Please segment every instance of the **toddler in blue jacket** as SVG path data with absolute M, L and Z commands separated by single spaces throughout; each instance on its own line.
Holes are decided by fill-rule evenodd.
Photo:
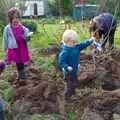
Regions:
M 63 41 L 63 46 L 62 51 L 59 56 L 59 63 L 63 70 L 65 74 L 65 80 L 67 84 L 67 91 L 65 95 L 65 98 L 68 99 L 75 93 L 75 90 L 77 82 L 77 76 L 76 74 L 78 70 L 78 66 L 80 57 L 80 51 L 81 51 L 91 45 L 92 41 L 96 40 L 95 39 L 93 36 L 92 38 L 81 43 L 77 43 L 78 41 L 78 34 L 74 31 L 70 29 L 68 30 L 66 30 L 63 34 L 62 43 Z

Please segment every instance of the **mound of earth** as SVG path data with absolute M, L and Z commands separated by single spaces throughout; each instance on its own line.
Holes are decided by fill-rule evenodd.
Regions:
M 26 65 L 25 69 L 26 77 L 26 85 L 15 88 L 14 87 L 14 91 L 11 105 L 13 113 L 14 116 L 18 116 L 22 114 L 31 115 L 38 113 L 39 114 L 53 114 L 51 113 L 60 114 L 72 111 L 76 114 L 78 120 L 112 120 L 113 116 L 113 114 L 117 114 L 120 115 L 120 110 L 119 106 L 120 100 L 120 89 L 119 91 L 120 83 L 120 63 L 120 49 L 117 49 L 117 48 L 110 52 L 100 53 L 91 52 L 93 53 L 84 54 L 86 53 L 81 53 L 80 69 L 78 73 L 78 76 L 77 89 L 78 87 L 80 94 L 83 89 L 85 90 L 88 88 L 90 90 L 81 96 L 80 97 L 77 93 L 76 95 L 76 99 L 70 103 L 65 101 L 63 96 L 65 88 L 64 77 L 65 76 L 58 76 L 52 73 L 48 68 L 44 69 L 42 68 L 34 62 L 30 62 L 30 63 Z M 12 86 L 13 82 L 17 80 L 17 76 L 15 72 L 9 81 Z M 95 88 L 101 88 L 103 92 L 95 92 L 91 91 Z M 47 55 L 54 54 L 51 52 Z M 64 119 L 68 120 L 70 119 L 68 118 L 64 118 Z M 38 53 L 42 54 L 41 52 Z

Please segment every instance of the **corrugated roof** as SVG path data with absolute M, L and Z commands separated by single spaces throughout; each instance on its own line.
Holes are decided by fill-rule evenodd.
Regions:
M 87 4 L 84 6 L 91 7 L 99 7 L 99 5 L 91 4 Z M 78 5 L 73 6 L 75 7 L 80 7 L 85 5 L 82 4 L 78 4 Z

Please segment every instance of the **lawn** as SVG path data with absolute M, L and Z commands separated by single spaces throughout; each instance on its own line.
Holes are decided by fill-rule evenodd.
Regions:
M 34 33 L 31 41 L 29 44 L 30 47 L 33 47 L 34 46 L 38 48 L 48 47 L 53 44 L 60 43 L 61 43 L 61 39 L 62 39 L 61 37 L 63 32 L 65 28 L 65 26 L 64 25 L 56 24 L 45 24 L 44 27 L 40 24 L 38 22 L 38 28 L 37 32 Z M 79 40 L 82 41 L 86 40 L 84 39 L 89 39 L 90 37 L 90 35 L 88 31 L 88 22 L 84 22 L 84 26 L 85 25 L 83 28 L 83 22 L 75 22 L 71 25 L 72 29 L 73 29 L 77 32 L 79 36 Z M 120 24 L 118 24 L 118 26 L 117 30 L 115 34 L 115 46 L 118 47 L 120 46 Z
M 48 47 L 53 44 L 60 43 L 61 43 L 62 36 L 63 30 L 64 32 L 65 27 L 64 25 L 60 25 L 58 21 L 57 22 L 56 24 L 46 24 L 43 26 L 42 27 L 41 20 L 37 21 L 38 20 L 31 20 L 37 23 L 38 25 L 37 32 L 34 33 L 32 38 L 30 42 L 28 44 L 30 48 L 41 48 Z M 84 41 L 85 39 L 89 39 L 90 37 L 90 33 L 89 35 L 88 29 L 89 23 L 87 22 L 78 21 L 76 22 L 74 21 L 71 26 L 71 28 L 75 30 L 78 34 L 79 35 L 79 39 L 80 41 Z M 118 47 L 120 46 L 120 39 L 119 41 L 120 37 L 120 20 L 117 21 L 119 22 L 118 26 L 117 30 L 115 34 L 115 46 Z M 0 50 L 0 58 L 3 58 L 4 55 L 1 48 Z M 2 44 L 2 33 L 0 33 L 0 47 Z M 29 21 L 32 21 L 30 20 L 26 19 Z M 84 27 L 83 25 L 84 23 Z

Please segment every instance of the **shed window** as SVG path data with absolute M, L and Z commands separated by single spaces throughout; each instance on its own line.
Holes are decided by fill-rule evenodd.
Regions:
M 80 12 L 81 10 L 80 6 L 78 9 L 77 7 L 77 11 Z

